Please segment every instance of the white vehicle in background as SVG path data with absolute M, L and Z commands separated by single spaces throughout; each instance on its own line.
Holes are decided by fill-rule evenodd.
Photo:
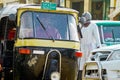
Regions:
M 120 80 L 120 44 L 116 45 L 115 45 L 104 47 L 97 49 L 96 49 L 92 51 L 88 61 L 85 63 L 82 75 L 82 80 Z

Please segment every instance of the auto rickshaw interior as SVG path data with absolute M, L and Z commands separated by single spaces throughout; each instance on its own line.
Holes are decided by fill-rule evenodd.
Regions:
M 1 32 L 0 37 L 1 43 L 5 46 L 6 44 L 6 47 L 2 49 L 4 49 L 8 50 L 6 49 L 11 50 L 13 49 L 13 45 L 15 37 L 15 35 L 16 27 L 14 26 L 16 26 L 14 21 L 11 21 L 7 18 L 9 17 L 3 17 L 0 21 L 0 34 Z
M 0 44 L 1 48 L 0 49 L 0 53 L 1 51 L 0 56 L 1 60 L 2 60 L 0 64 L 2 64 L 2 65 L 4 68 L 5 66 L 4 71 L 8 71 L 4 73 L 6 74 L 4 75 L 9 74 L 11 74 L 9 76 L 6 76 L 6 78 L 11 79 L 10 76 L 11 75 L 12 75 L 12 72 L 9 71 L 12 70 L 13 63 L 12 59 L 13 61 L 12 57 L 13 59 L 13 49 L 15 37 L 16 27 L 15 21 L 13 21 L 9 20 L 8 16 L 5 17 L 1 18 L 0 23 L 0 34 L 1 32 L 0 37 L 0 42 L 1 40 Z

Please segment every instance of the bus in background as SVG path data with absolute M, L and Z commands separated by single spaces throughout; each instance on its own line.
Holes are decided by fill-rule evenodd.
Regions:
M 100 33 L 100 37 L 102 45 L 103 46 L 108 46 L 116 44 L 120 44 L 120 30 L 119 32 L 120 28 L 120 21 L 116 21 L 104 20 L 92 20 L 92 22 L 96 23 L 98 27 Z

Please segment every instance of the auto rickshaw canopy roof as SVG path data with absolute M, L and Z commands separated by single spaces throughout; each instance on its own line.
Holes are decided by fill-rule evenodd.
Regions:
M 9 16 L 11 14 L 16 14 L 17 12 L 17 8 L 18 8 L 25 5 L 26 4 L 17 4 L 15 5 L 7 5 L 7 6 L 2 8 L 0 11 L 0 19 L 4 17 Z
M 60 13 L 73 14 L 77 20 L 79 19 L 77 19 L 78 15 L 79 12 L 73 9 L 68 8 L 56 7 L 56 10 L 54 10 L 42 9 L 40 4 L 17 4 L 15 5 L 9 5 L 3 8 L 0 12 L 0 20 L 2 17 L 9 16 L 11 14 L 16 14 L 17 12 L 17 8 L 18 10 L 27 11 L 36 11 L 47 12 Z M 18 12 L 18 13 L 22 13 L 20 12 L 22 11 Z

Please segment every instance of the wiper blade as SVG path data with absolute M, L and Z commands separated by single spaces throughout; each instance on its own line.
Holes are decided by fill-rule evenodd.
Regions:
M 37 16 L 36 15 L 37 19 L 41 25 L 41 26 L 48 36 L 49 37 L 54 41 L 55 41 L 54 37 L 50 34 L 49 33 L 46 29 L 42 22 L 41 21 L 38 15 Z

